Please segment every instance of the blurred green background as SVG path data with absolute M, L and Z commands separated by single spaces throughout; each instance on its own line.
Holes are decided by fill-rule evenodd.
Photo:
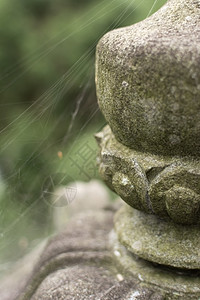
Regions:
M 56 0 L 0 0 L 0 38 L 1 42 L 0 57 L 0 141 L 1 145 L 0 164 L 0 272 L 5 270 L 10 263 L 23 255 L 35 245 L 40 238 L 47 236 L 52 232 L 51 219 L 51 209 L 41 197 L 44 180 L 52 174 L 59 173 L 67 174 L 66 181 L 81 180 L 87 181 L 93 178 L 98 178 L 98 173 L 95 166 L 97 147 L 93 137 L 94 133 L 101 129 L 105 122 L 97 106 L 94 81 L 94 58 L 96 44 L 103 34 L 112 29 L 132 24 L 146 18 L 164 4 L 165 0 Z

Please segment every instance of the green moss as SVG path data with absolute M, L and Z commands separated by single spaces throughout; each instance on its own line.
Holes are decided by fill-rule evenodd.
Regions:
M 124 206 L 117 214 L 115 218 L 115 229 L 121 243 L 129 250 L 133 253 L 146 260 L 154 262 L 163 265 L 172 266 L 177 268 L 190 269 L 200 269 L 200 263 L 199 250 L 200 244 L 199 227 L 198 225 L 188 226 L 179 225 L 171 221 L 162 219 L 152 215 L 148 215 L 127 206 Z
M 185 270 L 179 269 L 168 268 L 160 265 L 153 264 L 138 257 L 130 252 L 123 246 L 119 242 L 115 233 L 113 231 L 110 237 L 111 248 L 114 254 L 114 260 L 116 261 L 116 265 L 119 264 L 119 269 L 122 274 L 125 274 L 126 278 L 136 278 L 140 281 L 142 286 L 152 288 L 160 293 L 167 300 L 187 300 L 191 299 L 195 300 L 199 300 L 200 296 L 200 281 L 199 276 L 195 276 L 196 272 L 186 272 Z
M 97 94 L 100 107 L 118 141 L 134 149 L 138 150 L 167 155 L 200 156 L 200 141 L 199 136 L 200 120 L 199 116 L 200 106 L 200 75 L 199 71 L 200 53 L 200 38 L 198 28 L 200 18 L 199 7 L 196 1 L 186 0 L 188 1 L 174 0 L 168 2 L 160 11 L 144 21 L 135 25 L 111 31 L 102 38 L 97 48 L 96 71 Z
M 153 214 L 168 218 L 170 217 L 174 222 L 184 224 L 191 224 L 200 222 L 200 193 L 199 178 L 200 163 L 196 159 L 156 155 L 137 151 L 129 148 L 118 142 L 111 131 L 108 125 L 96 136 L 101 149 L 99 157 L 99 170 L 102 177 L 109 187 L 113 190 L 127 203 L 134 208 Z

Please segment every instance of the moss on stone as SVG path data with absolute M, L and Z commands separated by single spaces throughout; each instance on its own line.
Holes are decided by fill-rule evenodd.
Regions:
M 116 192 L 124 201 L 134 208 L 153 214 L 168 218 L 170 217 L 174 222 L 184 224 L 192 224 L 200 222 L 200 163 L 197 159 L 174 156 L 169 156 L 155 155 L 134 150 L 129 148 L 116 140 L 108 125 L 101 132 L 97 134 L 97 139 L 100 147 L 99 162 L 99 169 L 102 177 L 110 188 Z
M 200 126 L 200 36 L 200 8 L 199 1 L 193 0 L 171 0 L 154 15 L 135 25 L 115 30 L 108 33 L 101 39 L 97 47 L 96 64 L 96 73 L 97 93 L 99 105 L 115 136 L 120 142 L 134 149 L 159 154 L 169 155 L 200 156 L 200 140 L 199 136 Z
M 148 261 L 151 261 L 163 265 L 172 266 L 177 268 L 190 269 L 200 269 L 200 257 L 199 253 L 200 245 L 200 237 L 199 233 L 200 229 L 198 225 L 188 226 L 180 225 L 168 220 L 164 220 L 153 215 L 148 215 L 129 207 L 126 205 L 118 212 L 115 218 L 115 228 L 119 240 L 129 251 Z
M 116 263 L 116 265 L 119 264 L 119 269 L 122 274 L 126 273 L 126 277 L 138 278 L 140 281 L 143 287 L 153 288 L 162 295 L 165 300 L 200 300 L 200 279 L 198 275 L 198 271 L 188 272 L 182 269 L 168 268 L 161 265 L 153 264 L 147 261 L 140 258 L 129 251 L 118 241 L 116 234 L 113 231 L 110 236 L 111 242 L 111 248 L 113 252 Z

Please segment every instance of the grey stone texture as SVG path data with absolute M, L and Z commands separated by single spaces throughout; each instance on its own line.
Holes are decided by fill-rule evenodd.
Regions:
M 187 156 L 200 156 L 200 66 L 200 0 L 170 0 L 155 14 L 143 21 L 132 26 L 114 30 L 106 34 L 100 41 L 97 48 L 96 63 L 96 79 L 98 103 L 116 138 L 123 144 L 136 150 L 157 154 Z
M 155 155 L 138 151 L 131 149 L 117 141 L 108 125 L 99 133 L 95 135 L 100 148 L 99 159 L 99 171 L 102 177 L 109 187 L 113 190 L 128 204 L 134 208 L 138 209 L 150 214 L 155 214 L 166 219 L 172 219 L 175 223 L 186 224 L 196 224 L 200 223 L 200 163 L 197 159 L 185 157 L 175 157 L 159 155 Z
M 169 287 L 174 290 L 173 298 L 177 294 L 185 293 L 181 299 L 196 299 L 198 293 L 199 299 L 200 241 L 200 132 L 200 1 L 192 0 L 170 0 L 156 13 L 138 24 L 109 32 L 100 41 L 97 48 L 96 61 L 96 77 L 97 95 L 100 108 L 109 124 L 96 137 L 100 147 L 99 162 L 99 170 L 102 177 L 109 187 L 117 193 L 129 206 L 120 210 L 115 219 L 115 229 L 120 245 L 125 247 L 126 251 L 125 258 L 131 252 L 129 263 L 124 259 L 119 259 L 123 265 L 129 265 L 128 269 L 134 274 L 139 274 L 140 270 L 135 262 L 136 255 L 143 259 L 166 267 L 175 268 L 180 271 L 181 279 L 176 277 L 174 285 L 158 272 L 154 274 L 152 266 L 146 273 L 152 286 Z M 189 278 L 184 274 L 187 269 Z
M 132 300 L 196 300 L 200 299 L 199 248 L 199 225 L 190 225 L 199 222 L 199 199 L 200 112 L 200 0 L 169 0 L 161 10 L 144 21 L 133 26 L 115 30 L 105 35 L 101 40 L 97 48 L 96 74 L 97 92 L 100 107 L 111 128 L 107 127 L 96 136 L 101 148 L 100 157 L 100 172 L 109 187 L 118 193 L 131 207 L 123 207 L 115 216 L 115 232 L 113 232 L 113 218 L 115 211 L 114 206 L 110 205 L 79 214 L 71 220 L 63 232 L 50 239 L 45 248 L 35 253 L 33 264 L 19 272 L 19 265 L 11 278 L 5 279 L 0 288 L 0 300 L 45 300 L 49 299 L 62 300 L 111 300 L 115 299 Z M 133 207 L 145 212 L 136 211 Z M 178 225 L 174 222 L 188 225 Z
M 129 251 L 148 261 L 154 262 L 162 265 L 169 266 L 181 269 L 200 270 L 200 256 L 199 252 L 200 246 L 200 241 L 199 226 L 184 226 L 160 219 L 153 215 L 148 215 L 137 210 L 134 210 L 130 207 L 126 205 L 118 212 L 115 218 L 115 229 L 119 240 Z M 199 288 L 199 294 L 200 292 L 200 277 L 198 277 L 196 281 L 191 280 L 189 286 L 195 289 Z
M 82 214 L 78 214 L 67 226 L 66 230 L 61 233 L 50 240 L 43 251 L 37 255 L 37 263 L 34 263 L 31 269 L 25 271 L 19 275 L 19 273 L 13 273 L 13 278 L 6 283 L 6 290 L 1 287 L 0 292 L 0 300 L 47 300 L 51 299 L 56 300 L 84 300 L 88 299 L 95 300 L 116 300 L 120 299 L 127 300 L 131 299 L 146 300 L 164 300 L 163 293 L 156 290 L 145 285 L 136 277 L 132 276 L 123 270 L 117 262 L 111 247 L 110 231 L 113 229 L 113 214 L 116 212 L 114 206 L 108 204 L 105 208 L 94 211 L 86 212 Z M 15 280 L 19 283 L 24 283 L 16 285 Z

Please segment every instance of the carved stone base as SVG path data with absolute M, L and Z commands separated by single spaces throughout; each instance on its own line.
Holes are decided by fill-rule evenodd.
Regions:
M 176 224 L 169 220 L 168 221 L 160 219 L 156 216 L 143 213 L 125 205 L 118 212 L 115 217 L 115 228 L 119 241 L 131 252 L 144 259 L 158 264 L 184 269 L 200 269 L 200 225 L 187 226 Z M 200 286 L 200 280 L 199 282 L 199 288 Z
M 169 300 L 190 300 L 188 299 L 196 300 L 200 300 L 200 280 L 199 271 L 189 271 L 187 272 L 180 269 L 170 268 L 165 267 L 155 264 L 153 264 L 138 257 L 134 255 L 130 252 L 118 241 L 116 233 L 112 232 L 110 236 L 112 250 L 115 255 L 116 263 L 120 264 L 122 270 L 131 276 L 139 279 L 144 287 L 152 288 L 158 292 L 164 295 L 164 299 Z

